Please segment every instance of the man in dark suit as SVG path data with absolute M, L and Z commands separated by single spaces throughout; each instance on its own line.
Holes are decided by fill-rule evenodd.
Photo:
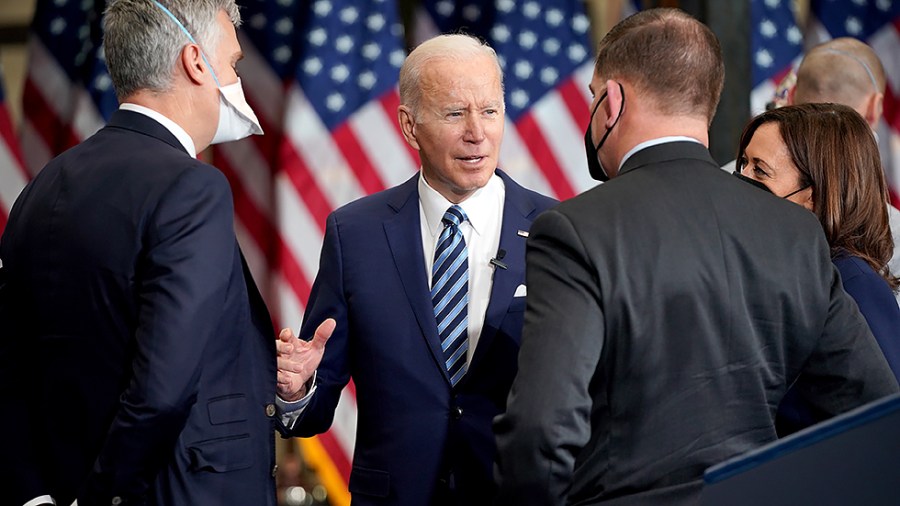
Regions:
M 70 504 L 77 498 L 79 504 L 275 505 L 273 431 L 280 422 L 277 416 L 275 338 L 269 317 L 235 240 L 231 191 L 223 174 L 195 157 L 211 143 L 232 140 L 261 131 L 244 99 L 233 67 L 241 54 L 235 30 L 240 18 L 234 1 L 164 0 L 166 4 L 134 0 L 111 1 L 104 16 L 106 59 L 121 107 L 100 132 L 50 162 L 26 188 L 14 206 L 0 246 L 0 312 L 3 328 L 0 368 L 0 402 L 4 408 L 0 427 L 8 442 L 0 456 L 0 474 L 15 479 L 3 482 L 2 504 Z M 289 398 L 296 392 L 280 389 Z
M 322 319 L 333 316 L 338 322 L 317 372 L 316 391 L 292 431 L 306 437 L 326 431 L 331 424 L 340 392 L 350 379 L 355 381 L 358 418 L 355 452 L 349 487 L 355 505 L 490 504 L 495 488 L 491 477 L 495 450 L 491 426 L 493 417 L 503 411 L 509 387 L 514 376 L 525 300 L 524 245 L 533 218 L 556 202 L 523 188 L 496 168 L 504 121 L 502 78 L 495 51 L 466 35 L 438 36 L 417 47 L 401 68 L 399 121 L 407 142 L 420 152 L 421 172 L 397 187 L 361 199 L 333 212 L 328 219 L 320 267 L 299 337 L 307 338 Z M 284 335 L 283 351 L 288 353 L 292 336 Z
M 510 393 L 507 412 L 496 421 L 501 504 L 690 504 L 697 498 L 704 468 L 777 438 L 772 419 L 786 388 L 803 373 L 797 385 L 825 411 L 834 415 L 899 389 L 856 304 L 844 293 L 819 224 L 812 214 L 719 170 L 707 150 L 708 130 L 722 87 L 724 69 L 718 41 L 709 29 L 680 10 L 654 9 L 636 14 L 615 26 L 600 44 L 593 78 L 594 110 L 586 142 L 594 176 L 612 180 L 543 214 L 532 226 L 527 255 L 529 296 L 517 377 Z

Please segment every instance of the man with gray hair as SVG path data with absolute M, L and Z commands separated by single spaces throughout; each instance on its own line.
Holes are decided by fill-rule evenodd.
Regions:
M 467 35 L 442 35 L 426 41 L 410 53 L 401 70 L 399 120 L 405 139 L 421 156 L 421 172 L 399 186 L 363 198 L 334 211 L 328 219 L 318 272 L 299 337 L 309 339 L 318 323 L 331 316 L 338 321 L 317 373 L 316 391 L 292 430 L 297 436 L 311 436 L 329 429 L 343 388 L 353 378 L 358 409 L 356 444 L 349 486 L 354 505 L 490 505 L 495 491 L 492 474 L 495 449 L 491 429 L 492 418 L 504 410 L 507 392 L 514 377 L 525 301 L 524 247 L 531 221 L 555 202 L 521 187 L 496 167 L 504 125 L 504 103 L 501 70 L 494 50 Z M 302 342 L 285 332 L 280 352 L 289 356 L 293 345 Z
M 4 414 L 0 423 L 8 442 L 0 458 L 4 504 L 115 504 L 198 505 L 275 505 L 273 432 L 281 422 L 276 405 L 276 355 L 270 318 L 243 259 L 234 234 L 232 196 L 224 174 L 195 158 L 208 145 L 262 133 L 255 116 L 245 100 L 234 68 L 242 53 L 234 29 L 241 22 L 234 0 L 116 0 L 109 3 L 104 18 L 106 60 L 121 105 L 101 131 L 50 162 L 25 189 L 14 206 L 0 245 L 0 312 L 3 328 L 0 349 L 0 399 Z M 317 341 L 300 346 L 315 369 L 317 352 L 328 333 L 328 323 Z M 279 383 L 278 393 L 292 401 L 298 392 Z

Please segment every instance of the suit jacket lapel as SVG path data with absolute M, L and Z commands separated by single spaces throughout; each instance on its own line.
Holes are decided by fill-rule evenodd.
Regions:
M 397 271 L 403 285 L 405 293 L 422 333 L 435 360 L 435 364 L 449 384 L 449 378 L 441 349 L 433 307 L 430 295 L 422 246 L 420 215 L 418 201 L 418 173 L 400 187 L 396 197 L 388 204 L 398 213 L 384 222 L 384 229 Z
M 518 185 L 498 169 L 497 174 L 504 180 L 505 188 L 504 208 L 500 235 L 499 250 L 505 250 L 504 263 L 508 266 L 507 270 L 494 266 L 493 280 L 489 302 L 482 331 L 469 369 L 479 366 L 482 357 L 487 353 L 503 319 L 507 313 L 517 287 L 524 282 L 525 267 L 524 263 L 526 238 L 519 235 L 519 231 L 529 231 L 532 222 L 535 206 Z

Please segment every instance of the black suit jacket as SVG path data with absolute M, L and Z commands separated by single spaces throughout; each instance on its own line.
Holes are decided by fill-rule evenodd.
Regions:
M 50 162 L 17 199 L 0 245 L 5 282 L 0 309 L 3 333 L 0 381 L 3 432 L 13 447 L 0 453 L 3 473 L 19 477 L 3 486 L 4 504 L 19 503 L 49 493 L 61 504 L 110 504 L 117 495 L 127 504 L 274 504 L 274 429 L 275 364 L 274 335 L 270 319 L 241 256 L 233 230 L 232 198 L 226 178 L 216 169 L 189 156 L 171 133 L 146 115 L 118 110 L 105 129 Z
M 501 494 L 505 504 L 689 504 L 695 500 L 704 468 L 775 439 L 774 414 L 787 386 L 804 373 L 798 385 L 824 412 L 836 414 L 897 390 L 897 384 L 856 305 L 843 291 L 819 223 L 811 213 L 722 172 L 701 144 L 676 141 L 643 149 L 627 160 L 617 178 L 543 214 L 532 226 L 527 255 L 529 293 L 518 374 L 510 395 L 507 413 L 497 421 Z
M 307 437 L 329 429 L 341 391 L 352 377 L 355 383 L 358 412 L 356 442 L 349 486 L 354 505 L 420 506 L 443 503 L 449 497 L 457 504 L 472 506 L 491 503 L 495 491 L 492 476 L 495 448 L 491 426 L 493 417 L 502 412 L 515 370 L 525 302 L 524 294 L 514 295 L 524 280 L 525 234 L 536 216 L 556 201 L 524 189 L 498 170 L 506 189 L 499 245 L 507 268 L 494 270 L 490 299 L 482 332 L 466 375 L 452 389 L 443 358 L 427 277 L 421 236 L 418 173 L 402 185 L 360 199 L 331 213 L 328 220 L 319 269 L 299 337 L 308 339 L 322 320 L 332 316 L 338 323 L 317 373 L 317 391 L 294 428 L 294 434 Z M 445 492 L 453 487 L 456 496 Z

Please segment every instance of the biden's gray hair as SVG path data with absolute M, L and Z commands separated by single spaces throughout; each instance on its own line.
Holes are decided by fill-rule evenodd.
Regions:
M 408 107 L 414 119 L 419 122 L 419 105 L 422 95 L 421 80 L 424 69 L 429 62 L 437 60 L 447 60 L 458 61 L 462 64 L 468 60 L 479 57 L 488 57 L 492 59 L 496 66 L 501 85 L 501 92 L 503 88 L 503 73 L 495 50 L 485 43 L 475 37 L 465 34 L 446 34 L 436 36 L 424 42 L 415 48 L 407 57 L 400 70 L 399 83 L 400 103 Z M 461 71 L 465 67 L 460 65 Z
M 171 90 L 175 64 L 183 48 L 191 41 L 171 17 L 152 0 L 112 0 L 106 8 L 103 19 L 104 39 L 104 54 L 117 97 L 120 101 L 138 91 L 145 90 L 162 93 Z M 216 23 L 218 12 L 224 11 L 236 27 L 240 25 L 241 19 L 235 0 L 157 0 L 180 21 L 197 42 L 209 59 L 214 53 L 222 34 Z

